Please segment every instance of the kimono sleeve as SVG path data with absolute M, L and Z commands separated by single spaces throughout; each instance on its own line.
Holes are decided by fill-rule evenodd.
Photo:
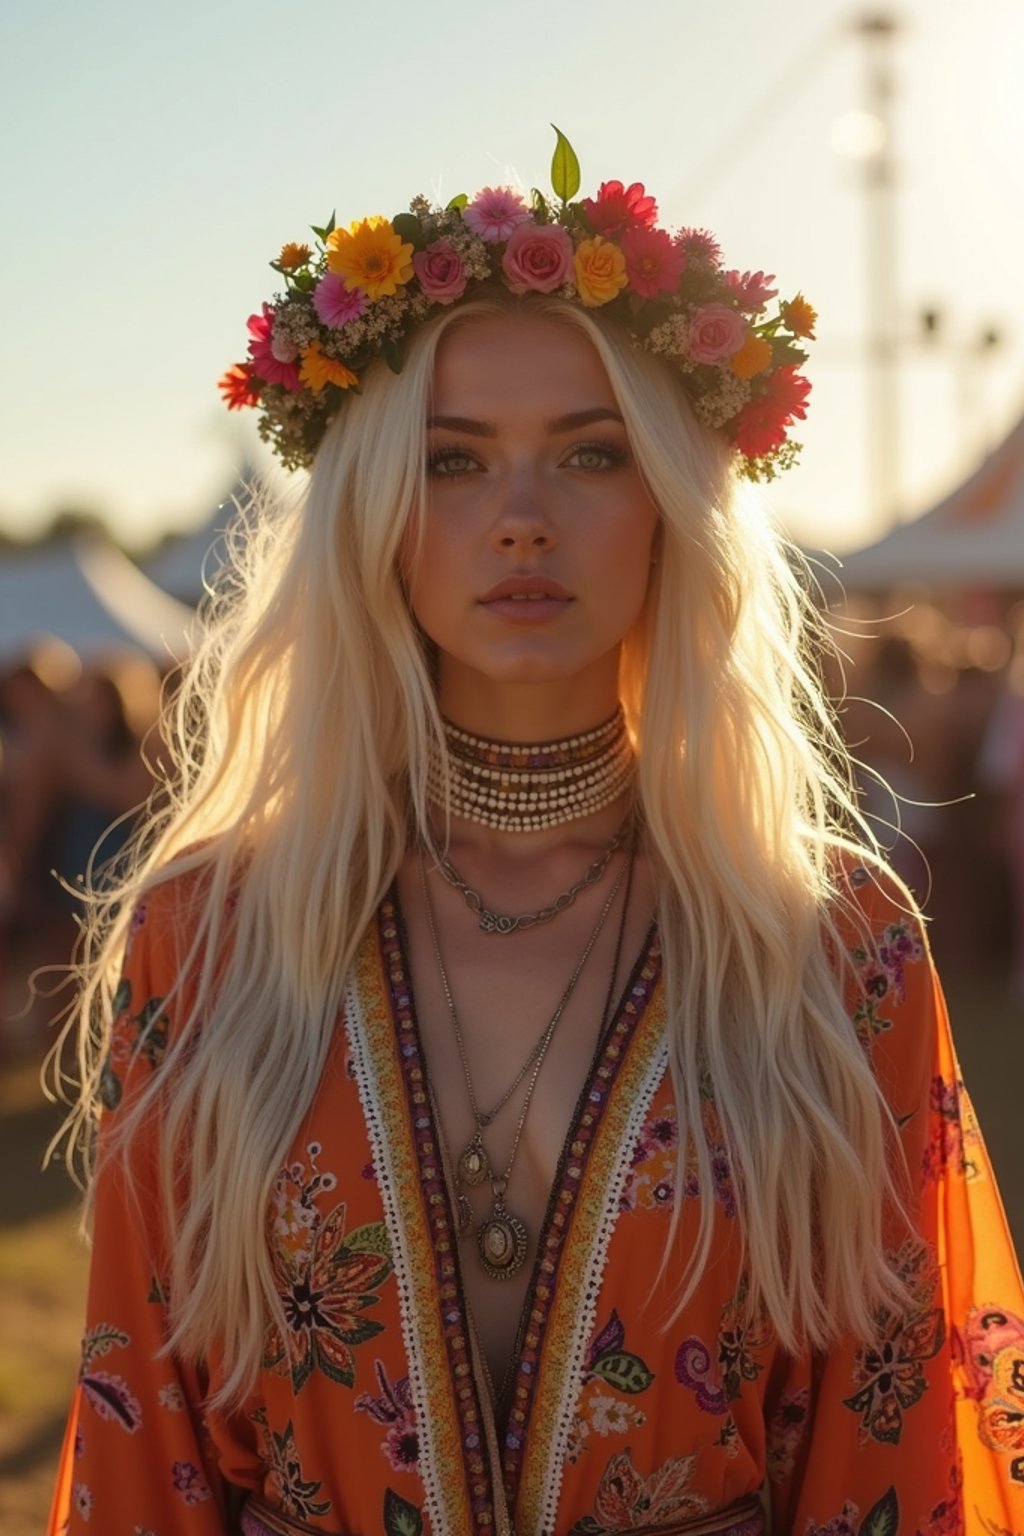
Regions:
M 150 1129 L 132 1141 L 130 1182 L 117 1158 L 105 1155 L 105 1136 L 143 1079 L 158 1069 L 173 1025 L 164 1001 L 174 982 L 173 926 L 162 889 L 136 912 L 115 1007 L 117 1012 L 103 1078 L 104 1111 L 96 1178 L 92 1258 L 80 1369 L 66 1431 L 47 1533 L 136 1532 L 146 1536 L 225 1536 L 233 1493 L 222 1472 L 218 1450 L 204 1420 L 205 1372 L 162 1352 L 167 1330 L 160 1207 L 156 1192 L 154 1138 Z
M 893 1243 L 892 1253 L 913 1298 L 906 1312 L 878 1314 L 879 1338 L 869 1347 L 848 1342 L 823 1355 L 787 1361 L 771 1385 L 766 1408 L 767 1462 L 775 1531 L 802 1536 L 1013 1536 L 1024 1531 L 1024 1289 L 992 1170 L 959 1071 L 943 997 L 920 925 L 903 904 L 875 888 L 867 898 L 872 940 L 850 946 L 861 984 L 852 1005 L 855 1021 L 898 1125 L 910 1176 L 918 1231 Z

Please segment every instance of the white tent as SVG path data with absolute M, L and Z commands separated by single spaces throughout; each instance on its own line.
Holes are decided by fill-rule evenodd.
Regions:
M 239 507 L 244 511 L 251 499 L 250 486 L 258 472 L 249 465 L 243 465 L 229 494 L 193 532 L 168 539 L 152 556 L 142 562 L 144 573 L 163 590 L 183 602 L 195 606 L 203 595 L 204 581 L 210 582 L 227 557 L 224 530 L 237 518 Z
M 16 661 L 41 637 L 56 636 L 80 654 L 125 645 L 143 649 L 161 663 L 185 656 L 193 612 L 158 588 L 110 542 L 91 536 L 65 540 L 0 554 L 0 662 Z
M 1024 587 L 1024 417 L 1012 432 L 953 493 L 911 522 L 898 526 L 883 538 L 842 558 L 840 577 L 847 591 L 874 591 L 917 582 L 931 587 L 988 586 L 1005 589 Z

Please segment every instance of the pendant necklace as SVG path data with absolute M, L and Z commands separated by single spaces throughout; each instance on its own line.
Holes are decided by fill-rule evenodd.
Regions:
M 420 875 L 431 940 L 460 1058 L 470 1107 L 477 1128 L 456 1162 L 459 1182 L 472 1187 L 490 1180 L 493 1209 L 476 1230 L 480 1265 L 491 1278 L 508 1279 L 523 1266 L 530 1236 L 523 1220 L 506 1206 L 505 1198 L 526 1118 L 543 1063 L 555 1031 L 608 916 L 627 869 L 632 873 L 634 850 L 624 862 L 553 1015 L 523 1067 L 493 1110 L 486 1114 L 480 1110 L 471 1079 L 465 1042 L 444 964 L 421 849 Z M 496 1175 L 485 1148 L 482 1133 L 529 1071 L 529 1080 L 504 1171 Z M 467 1196 L 458 1195 L 459 1235 L 466 1235 L 472 1226 L 472 1213 Z M 622 937 L 621 928 L 616 952 L 616 970 Z
M 571 906 L 579 894 L 601 880 L 616 850 L 621 846 L 630 830 L 633 816 L 632 808 L 599 858 L 590 864 L 581 879 L 557 896 L 550 904 L 535 911 L 513 915 L 498 912 L 486 906 L 480 894 L 467 884 L 449 858 L 438 858 L 437 867 L 447 882 L 461 893 L 467 905 L 477 917 L 480 930 L 488 933 L 504 935 L 547 923 Z

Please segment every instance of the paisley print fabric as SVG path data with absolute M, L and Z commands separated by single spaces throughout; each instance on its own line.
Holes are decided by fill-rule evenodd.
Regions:
M 678 1126 L 667 1069 L 658 933 L 649 933 L 576 1111 L 543 1231 L 504 1420 L 498 1422 L 481 1380 L 459 1275 L 457 1224 L 447 1196 L 396 901 L 384 902 L 340 1002 L 332 1060 L 269 1200 L 266 1237 L 286 1326 L 268 1328 L 262 1370 L 251 1400 L 229 1415 L 206 1408 L 216 1371 L 164 1355 L 167 1299 L 150 1147 L 136 1148 L 139 1201 L 128 1200 L 117 1164 L 100 1161 L 93 1267 L 80 1369 L 49 1527 L 50 1534 L 103 1532 L 165 1536 L 225 1536 L 265 1530 L 367 1536 L 587 1536 L 713 1528 L 753 1496 L 764 1500 L 775 1536 L 996 1536 L 1024 1532 L 1024 1293 L 987 1158 L 954 1055 L 943 1003 L 920 927 L 867 871 L 853 871 L 849 883 L 866 921 L 849 927 L 849 1013 L 890 1106 L 916 1186 L 916 1235 L 895 1248 L 910 1302 L 900 1315 L 880 1315 L 870 1347 L 851 1339 L 823 1355 L 786 1355 L 766 1320 L 750 1320 L 736 1234 L 736 1193 L 710 1083 L 701 1097 L 713 1160 L 710 1188 L 701 1189 L 692 1159 L 677 1173 Z M 172 935 L 178 901 L 173 884 L 153 894 L 136 918 L 103 1087 L 108 1116 L 116 1117 L 141 1075 L 159 1071 L 174 1028 Z M 671 1280 L 658 1268 L 677 1201 L 680 1245 L 690 1241 L 702 1200 L 714 1209 L 714 1246 L 701 1288 L 673 1323 Z

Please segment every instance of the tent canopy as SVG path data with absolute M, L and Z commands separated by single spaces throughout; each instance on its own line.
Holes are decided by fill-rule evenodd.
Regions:
M 1024 416 L 1009 435 L 956 490 L 912 522 L 901 525 L 877 541 L 842 558 L 841 578 L 847 590 L 874 591 L 917 582 L 938 587 L 973 585 L 1006 588 L 1024 587 Z
M 63 540 L 0 557 L 0 663 L 10 663 L 23 656 L 38 638 L 55 636 L 83 655 L 103 648 L 127 646 L 145 650 L 161 665 L 186 655 L 192 611 L 163 592 L 109 541 L 91 537 Z

